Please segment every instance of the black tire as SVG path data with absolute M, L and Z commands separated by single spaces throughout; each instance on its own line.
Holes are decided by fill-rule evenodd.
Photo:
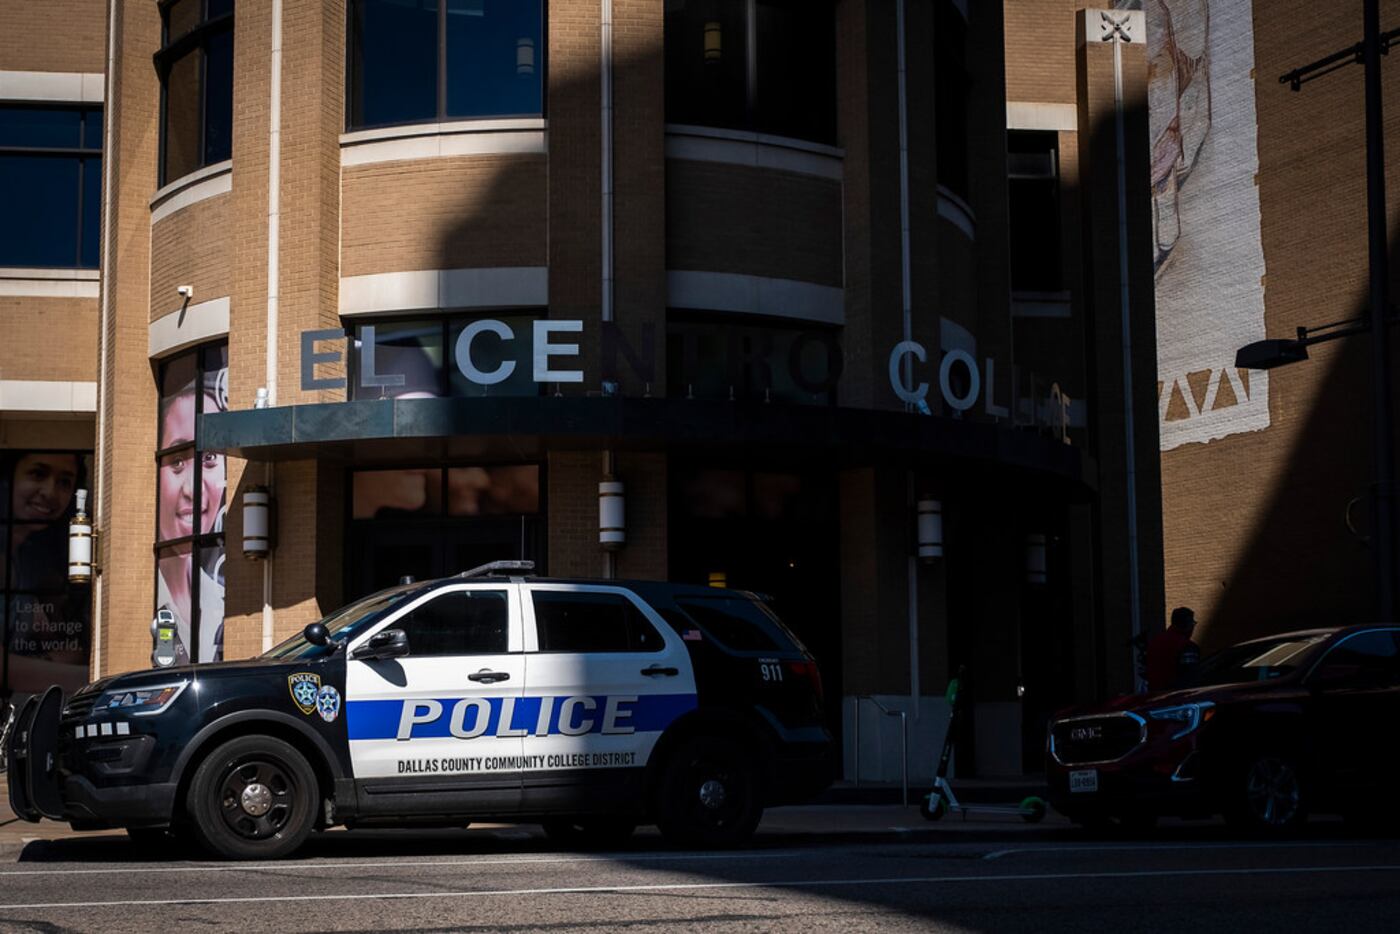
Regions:
M 750 755 L 733 743 L 714 737 L 699 737 L 681 743 L 667 761 L 660 785 L 657 803 L 657 824 L 667 841 L 677 845 L 707 848 L 737 847 L 750 838 L 758 824 L 763 811 L 759 780 Z
M 1237 829 L 1254 834 L 1286 835 L 1297 831 L 1307 821 L 1309 801 L 1306 784 L 1297 760 L 1286 753 L 1264 752 L 1244 757 L 1228 778 L 1226 821 Z
M 319 790 L 315 774 L 304 756 L 288 743 L 270 736 L 255 735 L 236 738 L 217 747 L 200 763 L 190 784 L 186 799 L 186 809 L 193 835 L 207 852 L 226 859 L 277 859 L 291 854 L 303 844 L 316 824 Z
M 947 805 L 946 800 L 942 795 L 935 792 L 931 792 L 921 798 L 920 813 L 926 821 L 938 821 L 947 814 Z M 937 796 L 936 803 L 932 803 L 936 794 Z
M 556 819 L 544 821 L 541 826 L 549 839 L 565 847 L 583 849 L 623 847 L 637 827 L 636 821 L 626 818 L 604 817 L 584 817 L 575 819 Z

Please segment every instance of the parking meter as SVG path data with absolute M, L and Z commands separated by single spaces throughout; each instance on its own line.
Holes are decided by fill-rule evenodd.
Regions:
M 172 666 L 176 660 L 176 620 L 172 611 L 166 608 L 160 608 L 151 624 L 151 632 L 153 640 L 152 662 L 155 667 L 163 668 Z

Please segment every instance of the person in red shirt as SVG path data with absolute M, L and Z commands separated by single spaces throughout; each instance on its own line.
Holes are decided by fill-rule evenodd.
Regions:
M 1146 677 L 1149 692 L 1163 691 L 1178 685 L 1200 661 L 1200 648 L 1192 639 L 1196 623 L 1193 610 L 1187 607 L 1178 607 L 1172 611 L 1169 628 L 1152 637 L 1147 647 Z

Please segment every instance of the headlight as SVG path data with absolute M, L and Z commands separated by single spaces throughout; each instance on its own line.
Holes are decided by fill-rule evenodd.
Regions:
M 1172 736 L 1173 741 L 1189 734 L 1213 716 L 1214 702 L 1202 702 L 1156 709 L 1147 712 L 1147 716 L 1153 720 L 1180 723 L 1182 728 Z
M 149 716 L 161 713 L 173 703 L 188 685 L 188 680 L 179 682 L 125 690 L 115 690 L 104 692 L 91 710 L 95 714 L 101 712 L 117 712 L 138 716 Z

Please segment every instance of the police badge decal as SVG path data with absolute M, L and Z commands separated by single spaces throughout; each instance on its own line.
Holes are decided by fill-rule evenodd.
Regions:
M 325 722 L 330 723 L 336 719 L 340 710 L 341 702 L 340 694 L 334 686 L 327 685 L 320 688 L 316 696 L 317 711 Z
M 308 672 L 297 672 L 288 676 L 289 689 L 293 700 L 304 715 L 310 715 L 317 710 L 317 696 L 321 683 L 321 676 Z

